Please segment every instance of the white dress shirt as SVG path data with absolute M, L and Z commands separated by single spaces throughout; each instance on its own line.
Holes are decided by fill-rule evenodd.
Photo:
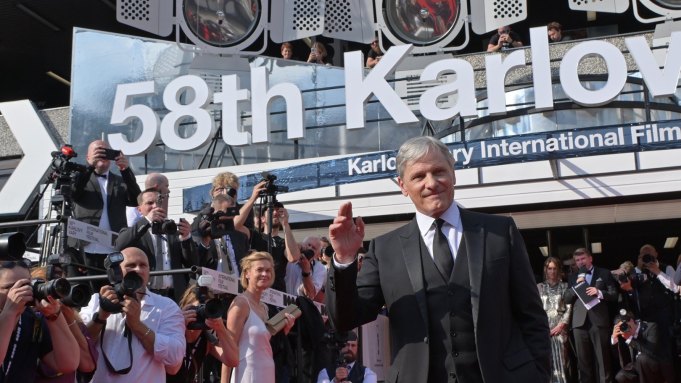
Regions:
M 302 269 L 298 262 L 296 262 L 287 264 L 285 279 L 286 293 L 293 295 L 304 296 L 304 291 Z M 322 262 L 315 261 L 312 266 L 311 273 L 312 282 L 315 289 L 313 296 L 319 292 L 324 284 L 326 279 L 326 268 L 320 263 Z
M 108 214 L 108 194 L 107 190 L 108 182 L 111 173 L 107 171 L 106 177 L 95 177 L 99 185 L 103 202 L 102 214 L 100 218 L 98 227 L 107 231 L 111 231 Z M 109 246 L 105 246 L 95 242 L 84 245 L 83 251 L 87 253 L 98 254 L 108 254 L 114 251 L 114 248 Z
M 175 366 L 182 362 L 186 348 L 184 317 L 178 305 L 170 299 L 147 291 L 141 302 L 140 320 L 155 333 L 154 354 L 148 353 L 136 336 L 132 335 L 132 368 L 128 374 L 122 375 L 111 372 L 104 361 L 103 352 L 105 352 L 113 367 L 118 370 L 128 367 L 130 363 L 130 357 L 128 349 L 128 339 L 124 336 L 125 320 L 122 313 L 112 314 L 108 317 L 104 333 L 97 342 L 97 348 L 100 352 L 97 362 L 97 367 L 91 382 L 165 382 L 165 366 Z M 99 310 L 99 294 L 95 293 L 92 297 L 88 305 L 81 310 L 80 315 L 86 325 L 92 320 L 93 314 Z M 103 339 L 104 350 L 99 349 Z
M 452 255 L 455 260 L 462 237 L 463 230 L 461 222 L 460 212 L 456 203 L 452 203 L 448 209 L 439 217 L 445 221 L 442 230 L 449 244 Z M 435 236 L 436 226 L 434 225 L 435 219 L 417 211 L 416 214 L 416 220 L 423 240 L 433 260 L 433 241 Z

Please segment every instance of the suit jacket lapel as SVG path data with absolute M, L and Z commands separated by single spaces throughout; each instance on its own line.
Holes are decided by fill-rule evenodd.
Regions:
M 96 175 L 92 173 L 89 181 L 92 185 L 93 188 L 96 192 L 97 197 L 103 202 L 102 191 Z
M 466 243 L 467 254 L 457 254 L 457 256 L 468 256 L 468 261 L 473 322 L 477 326 L 483 269 L 485 255 L 486 253 L 485 232 L 483 223 L 465 209 L 459 207 L 463 231 L 463 238 Z
M 402 249 L 402 254 L 409 277 L 410 281 L 412 285 L 425 326 L 427 327 L 428 323 L 428 314 L 426 295 L 424 286 L 422 265 L 421 260 L 421 251 L 428 251 L 421 246 L 422 240 L 415 217 L 404 232 L 400 233 L 400 242 Z

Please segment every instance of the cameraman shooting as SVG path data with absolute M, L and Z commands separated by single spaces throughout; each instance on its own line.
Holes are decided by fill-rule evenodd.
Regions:
M 143 218 L 139 219 L 132 227 L 122 229 L 116 241 L 116 250 L 134 246 L 143 250 L 149 259 L 150 270 L 159 271 L 184 268 L 188 268 L 196 264 L 195 248 L 191 238 L 190 224 L 181 218 L 178 223 L 167 219 L 167 198 L 156 189 L 152 188 L 143 191 L 138 197 L 138 209 Z M 179 300 L 187 286 L 189 278 L 187 274 L 174 274 L 153 277 L 150 282 L 150 287 L 154 293 L 168 297 L 176 301 Z
M 370 368 L 363 366 L 361 362 L 357 361 L 358 345 L 358 338 L 354 331 L 349 331 L 347 341 L 344 346 L 340 351 L 342 358 L 342 364 L 331 366 L 321 370 L 318 376 L 317 383 L 343 382 L 362 383 L 377 383 L 377 375 Z M 333 375 L 333 379 L 328 378 Z
M 134 288 L 128 288 L 129 284 L 121 288 L 121 282 L 115 287 L 107 284 L 101 288 L 99 293 L 93 294 L 88 306 L 83 308 L 80 314 L 91 336 L 97 342 L 100 352 L 97 362 L 97 369 L 93 377 L 93 382 L 164 382 L 166 374 L 175 374 L 180 368 L 185 352 L 186 341 L 184 337 L 185 323 L 183 315 L 176 303 L 170 299 L 153 293 L 146 288 L 149 278 L 149 263 L 146 254 L 140 248 L 130 247 L 118 253 L 108 254 L 107 259 L 111 262 L 107 274 L 119 274 L 125 281 L 139 279 Z M 121 297 L 122 289 L 126 292 Z
M 78 344 L 70 331 L 61 310 L 61 303 L 50 296 L 38 301 L 34 297 L 34 290 L 31 284 L 28 260 L 4 260 L 0 261 L 0 334 L 0 357 L 3 361 L 0 382 L 33 382 L 36 376 L 38 359 L 54 371 L 66 374 L 75 371 L 79 363 Z M 42 314 L 37 316 L 36 310 Z
M 98 227 L 105 230 L 118 232 L 127 225 L 125 206 L 136 206 L 140 190 L 133 173 L 129 166 L 128 160 L 122 152 L 111 150 L 108 144 L 101 140 L 91 142 L 88 148 L 87 159 L 88 166 L 86 171 L 78 175 L 75 181 L 72 195 L 73 203 L 73 214 L 75 219 Z M 87 266 L 103 270 L 103 262 L 107 254 L 113 251 L 113 247 L 76 240 L 69 238 L 69 246 L 79 249 L 84 258 L 83 263 Z M 110 171 L 110 165 L 113 160 L 120 171 L 120 177 Z M 97 291 L 101 286 L 100 282 L 92 281 L 93 290 Z M 99 271 L 88 269 L 87 274 L 92 275 L 103 274 Z

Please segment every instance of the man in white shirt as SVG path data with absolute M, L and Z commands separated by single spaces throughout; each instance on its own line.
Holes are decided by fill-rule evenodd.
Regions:
M 331 366 L 321 370 L 318 376 L 317 383 L 343 382 L 362 383 L 377 383 L 377 375 L 370 368 L 363 366 L 361 362 L 357 361 L 358 343 L 357 335 L 351 330 L 348 334 L 348 339 L 344 347 L 341 351 L 345 364 L 341 366 Z
M 326 279 L 326 269 L 319 259 L 321 256 L 321 247 L 322 245 L 320 237 L 306 237 L 301 244 L 301 255 L 296 261 L 287 263 L 285 279 L 287 294 L 305 296 L 313 300 L 317 294 L 322 288 Z
M 120 263 L 123 277 L 134 270 L 143 280 L 143 287 L 136 292 L 134 297 L 126 296 L 120 301 L 113 287 L 109 285 L 103 286 L 98 294 L 93 294 L 88 306 L 83 308 L 80 314 L 100 352 L 97 362 L 97 369 L 91 381 L 96 382 L 165 382 L 166 373 L 175 374 L 180 368 L 185 352 L 186 343 L 184 335 L 185 329 L 184 317 L 177 304 L 170 299 L 153 293 L 145 287 L 149 279 L 149 265 L 146 254 L 138 248 L 130 247 L 121 251 L 124 260 Z M 113 314 L 103 309 L 100 305 L 101 297 L 122 305 L 122 312 Z

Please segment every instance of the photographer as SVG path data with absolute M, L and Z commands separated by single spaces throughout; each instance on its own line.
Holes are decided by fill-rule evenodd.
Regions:
M 37 370 L 36 365 L 39 360 L 54 371 L 66 374 L 74 372 L 79 364 L 78 344 L 69 329 L 61 310 L 61 302 L 49 296 L 39 301 L 35 299 L 29 270 L 30 262 L 26 260 L 1 260 L 0 265 L 0 334 L 0 357 L 3 361 L 0 382 L 34 382 Z M 34 309 L 41 314 L 37 316 Z
M 344 346 L 340 351 L 343 358 L 343 365 L 338 365 L 330 366 L 320 371 L 318 376 L 317 383 L 343 382 L 362 383 L 377 383 L 377 375 L 370 368 L 363 366 L 361 362 L 357 361 L 358 343 L 358 338 L 354 331 L 348 332 L 348 339 Z M 329 378 L 333 375 L 333 379 Z
M 288 263 L 296 263 L 300 257 L 300 249 L 296 241 L 288 221 L 289 217 L 288 212 L 280 202 L 274 202 L 274 211 L 272 215 L 272 227 L 270 228 L 269 222 L 270 210 L 268 209 L 265 214 L 258 215 L 260 220 L 260 227 L 264 231 L 261 233 L 252 233 L 251 247 L 256 250 L 261 251 L 268 251 L 268 241 L 271 234 L 271 254 L 274 260 L 275 274 L 275 280 L 272 288 L 285 292 L 286 288 L 285 276 Z M 280 230 L 284 231 L 284 238 L 279 236 Z
M 68 325 L 69 330 L 78 344 L 80 357 L 77 372 L 87 374 L 92 373 L 96 366 L 95 362 L 98 354 L 93 341 L 89 336 L 87 329 L 83 323 L 76 309 L 65 304 L 61 304 L 61 311 Z M 35 382 L 58 382 L 71 383 L 75 381 L 76 377 L 76 372 L 64 374 L 54 371 L 46 364 L 41 361 L 38 367 L 39 371 L 39 376 Z M 47 275 L 47 271 L 51 268 L 39 267 L 31 270 L 31 276 L 33 279 L 50 280 L 64 277 L 62 269 L 53 269 L 52 275 Z
M 235 344 L 228 342 L 234 342 L 234 338 L 229 336 L 223 319 L 224 311 L 220 317 L 210 318 L 200 318 L 197 312 L 201 304 L 200 287 L 196 285 L 191 285 L 185 291 L 179 303 L 184 317 L 185 325 L 186 350 L 183 362 L 178 373 L 167 377 L 167 383 L 188 383 L 201 381 L 199 375 L 205 356 L 210 354 L 223 364 L 229 363 L 225 350 L 238 348 Z M 205 329 L 196 328 L 202 323 L 196 323 L 200 319 L 204 322 Z M 208 294 L 207 299 L 215 299 L 212 294 Z
M 164 207 L 164 196 L 157 189 L 151 188 L 143 191 L 138 197 L 138 210 L 143 217 L 131 227 L 122 229 L 116 241 L 116 249 L 122 249 L 133 246 L 142 249 L 148 257 L 150 269 L 156 271 L 177 269 L 191 267 L 197 263 L 194 244 L 191 240 L 190 224 L 185 220 L 181 218 L 178 223 L 167 219 L 167 213 Z M 165 296 L 177 301 L 186 288 L 189 279 L 187 274 L 171 274 L 173 275 L 156 276 L 151 279 L 150 288 L 154 293 Z
M 491 37 L 487 48 L 487 52 L 492 52 L 505 51 L 513 48 L 522 47 L 523 43 L 519 34 L 514 31 L 512 31 L 510 26 L 504 26 L 498 28 L 497 33 Z
M 128 247 L 115 256 L 122 257 L 111 264 L 108 273 L 119 273 L 124 280 L 136 275 L 140 279 L 138 288 L 130 292 L 126 287 L 123 296 L 118 296 L 122 286 L 104 285 L 99 292 L 93 295 L 88 305 L 81 310 L 81 317 L 86 324 L 91 337 L 96 340 L 100 351 L 96 371 L 93 378 L 93 382 L 164 382 L 166 374 L 175 374 L 180 368 L 184 356 L 186 343 L 184 336 L 185 325 L 182 313 L 177 304 L 168 298 L 155 294 L 146 288 L 149 278 L 149 264 L 146 254 L 140 248 Z
M 658 252 L 654 246 L 649 244 L 645 244 L 640 249 L 636 268 L 636 272 L 640 273 L 647 269 L 648 265 L 655 263 L 653 267 L 657 266 L 658 270 L 664 273 L 669 280 L 673 280 L 674 275 L 675 271 L 673 267 L 665 264 L 659 261 Z M 656 275 L 659 273 L 655 273 Z
M 629 347 L 633 348 L 635 357 L 634 365 L 639 378 L 639 382 L 644 383 L 658 383 L 663 382 L 670 383 L 674 382 L 674 371 L 672 363 L 672 355 L 670 351 L 669 337 L 665 333 L 656 323 L 639 320 L 634 320 L 634 316 L 631 312 L 627 312 L 623 315 L 619 315 L 616 319 L 611 338 L 611 343 L 614 345 L 618 344 L 620 340 L 624 340 Z
M 240 260 L 248 253 L 249 247 L 248 237 L 243 233 L 234 229 L 235 210 L 235 200 L 227 194 L 217 194 L 213 198 L 210 208 L 204 211 L 197 217 L 200 245 L 198 251 L 198 265 L 220 271 L 231 275 L 240 276 Z
M 119 151 L 112 151 L 104 141 L 97 140 L 89 144 L 87 158 L 88 167 L 86 171 L 79 174 L 75 181 L 72 195 L 73 201 L 73 215 L 75 219 L 111 231 L 118 232 L 127 225 L 125 206 L 136 206 L 140 189 L 126 157 Z M 114 248 L 94 243 L 86 243 L 70 238 L 69 246 L 77 248 L 84 254 L 84 264 L 91 267 L 102 269 L 105 256 Z M 111 173 L 110 168 L 111 161 L 114 161 L 120 171 L 121 176 Z M 101 285 L 97 282 L 90 282 L 96 292 Z M 88 276 L 102 273 L 94 270 L 87 270 Z
M 313 300 L 324 284 L 326 277 L 326 269 L 319 260 L 321 253 L 321 239 L 318 237 L 306 237 L 301 244 L 301 255 L 296 262 L 290 262 L 287 266 L 285 279 L 286 283 L 286 293 L 293 295 L 305 296 Z

